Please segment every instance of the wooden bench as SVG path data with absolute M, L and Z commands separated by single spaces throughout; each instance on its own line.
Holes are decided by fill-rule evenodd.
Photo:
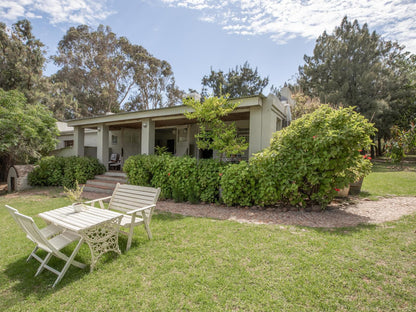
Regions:
M 116 187 L 112 195 L 107 197 L 97 199 L 87 202 L 94 206 L 97 201 L 99 203 L 101 208 L 105 209 L 104 200 L 110 200 L 108 207 L 108 209 L 114 210 L 124 214 L 120 224 L 121 227 L 129 228 L 129 232 L 121 231 L 124 234 L 128 235 L 128 240 L 126 248 L 126 251 L 130 249 L 135 225 L 143 224 L 148 235 L 148 239 L 152 239 L 152 234 L 150 228 L 150 223 L 153 212 L 160 194 L 160 188 L 155 188 L 124 184 L 117 183 Z

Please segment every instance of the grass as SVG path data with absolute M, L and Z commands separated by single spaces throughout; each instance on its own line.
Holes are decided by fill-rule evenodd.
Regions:
M 47 270 L 37 277 L 33 277 L 39 263 L 33 260 L 28 263 L 24 261 L 34 246 L 19 229 L 5 209 L 0 208 L 0 311 L 171 311 L 415 311 L 416 301 L 416 240 L 414 232 L 416 225 L 416 215 L 405 217 L 398 221 L 376 226 L 360 226 L 352 228 L 326 229 L 276 225 L 254 225 L 160 213 L 155 215 L 152 220 L 153 240 L 148 241 L 144 229 L 137 227 L 131 250 L 119 256 L 110 252 L 101 258 L 94 272 L 71 267 L 64 278 L 54 289 L 50 288 L 56 277 Z M 44 224 L 36 215 L 40 212 L 68 204 L 68 200 L 59 195 L 59 189 L 53 189 L 50 194 L 38 195 L 0 196 L 0 207 L 8 204 L 35 218 L 39 225 Z M 90 263 L 89 249 L 84 244 L 77 258 L 81 261 Z M 126 244 L 126 237 L 120 237 L 120 244 L 123 251 Z M 375 194 L 383 193 L 378 189 Z M 366 181 L 368 187 L 374 187 Z
M 373 167 L 373 172 L 364 179 L 362 187 L 362 192 L 361 196 L 371 197 L 384 196 L 416 196 L 416 164 L 414 163 L 406 164 L 402 166 L 393 165 L 390 163 L 375 163 Z

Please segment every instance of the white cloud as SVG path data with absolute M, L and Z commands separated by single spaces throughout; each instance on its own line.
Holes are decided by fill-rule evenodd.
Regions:
M 376 29 L 379 34 L 390 40 L 397 40 L 401 44 L 406 45 L 407 49 L 416 54 L 416 1 L 412 0 L 278 0 L 159 0 L 168 5 L 174 7 L 182 7 L 201 12 L 201 20 L 220 24 L 227 33 L 245 35 L 266 35 L 281 45 L 294 37 L 301 37 L 309 39 L 315 39 L 325 30 L 330 33 L 338 26 L 345 15 L 351 20 L 357 19 L 361 26 L 366 22 L 371 30 Z
M 0 0 L 0 19 L 3 19 L 13 21 L 22 18 L 41 18 L 44 16 L 49 19 L 52 24 L 67 23 L 88 24 L 93 25 L 104 19 L 108 16 L 113 13 L 107 9 L 106 0 L 18 0 L 8 1 Z

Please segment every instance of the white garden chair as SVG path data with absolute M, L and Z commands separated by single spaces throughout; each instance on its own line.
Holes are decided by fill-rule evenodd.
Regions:
M 35 275 L 36 276 L 40 274 L 45 268 L 58 276 L 52 287 L 54 287 L 63 277 L 71 264 L 82 269 L 86 267 L 86 265 L 74 260 L 74 259 L 82 244 L 81 237 L 76 233 L 69 231 L 65 231 L 60 234 L 54 236 L 53 238 L 49 239 L 41 232 L 31 217 L 21 214 L 18 212 L 14 212 L 14 217 L 17 222 L 25 232 L 30 240 L 31 240 L 38 246 L 31 254 L 31 256 L 41 263 Z M 48 263 L 52 256 L 62 259 L 66 262 L 62 270 L 60 271 L 48 265 Z M 71 243 L 78 240 L 79 242 L 72 253 L 69 257 L 60 251 L 62 249 Z M 47 254 L 44 260 L 35 253 L 38 248 L 45 250 Z
M 160 188 L 155 188 L 124 184 L 117 183 L 117 184 L 112 196 L 97 199 L 87 202 L 94 206 L 96 202 L 99 202 L 101 208 L 105 208 L 103 201 L 106 200 L 110 200 L 108 207 L 108 209 L 115 210 L 124 214 L 120 224 L 121 227 L 125 227 L 129 229 L 129 232 L 121 231 L 120 232 L 129 236 L 126 248 L 127 252 L 131 246 L 132 239 L 134 232 L 134 227 L 138 225 L 143 224 L 148 235 L 148 239 L 152 239 L 152 234 L 150 228 L 150 223 L 153 212 L 160 194 Z
M 63 230 L 65 230 L 60 227 L 53 224 L 50 224 L 45 227 L 39 230 L 48 239 L 59 233 L 63 232 Z M 5 206 L 6 208 L 19 226 L 22 227 L 22 226 L 18 221 L 16 218 L 15 213 L 20 211 L 10 206 L 6 205 Z M 33 256 L 33 254 L 35 254 L 39 247 L 37 246 L 36 246 L 29 256 L 26 261 L 27 263 Z M 28 238 L 34 242 L 35 242 L 28 234 L 27 237 Z M 26 232 L 24 228 L 21 229 Z

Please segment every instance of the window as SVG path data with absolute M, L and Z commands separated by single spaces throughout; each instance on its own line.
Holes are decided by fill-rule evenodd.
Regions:
M 114 135 L 112 135 L 112 145 L 117 145 L 118 139 L 118 137 Z
M 64 145 L 65 149 L 67 147 L 72 147 L 74 145 L 74 141 L 72 140 L 66 140 L 64 141 Z

